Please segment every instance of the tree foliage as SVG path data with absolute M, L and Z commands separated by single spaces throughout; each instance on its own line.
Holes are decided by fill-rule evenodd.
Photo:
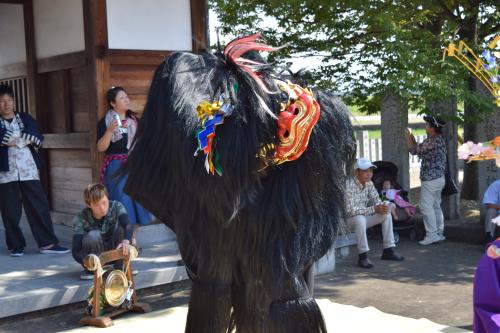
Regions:
M 412 109 L 424 111 L 427 102 L 452 96 L 486 112 L 494 112 L 493 104 L 473 92 L 465 82 L 469 74 L 461 65 L 450 59 L 442 61 L 443 47 L 454 41 L 462 39 L 479 54 L 489 40 L 500 31 L 500 3 L 496 0 L 369 0 L 303 0 L 211 0 L 210 5 L 220 21 L 222 34 L 231 36 L 262 30 L 271 45 L 289 45 L 279 52 L 270 55 L 270 60 L 284 65 L 289 58 L 314 56 L 321 58 L 321 65 L 312 70 L 316 85 L 324 89 L 340 91 L 350 103 L 361 105 L 362 110 L 369 113 L 378 111 L 380 94 L 389 88 L 400 93 Z

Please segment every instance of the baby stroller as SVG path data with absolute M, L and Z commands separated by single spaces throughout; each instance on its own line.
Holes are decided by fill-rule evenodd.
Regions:
M 379 194 L 382 193 L 384 181 L 388 180 L 392 183 L 392 188 L 396 190 L 401 190 L 398 194 L 406 201 L 408 201 L 408 191 L 403 190 L 397 181 L 398 168 L 394 163 L 387 161 L 377 161 L 373 163 L 377 168 L 373 170 L 373 175 L 372 180 Z M 399 240 L 399 231 L 408 231 L 410 240 L 415 241 L 418 239 L 418 230 L 413 216 L 409 215 L 404 209 L 396 205 L 397 220 L 393 218 L 393 222 L 394 238 L 397 243 Z

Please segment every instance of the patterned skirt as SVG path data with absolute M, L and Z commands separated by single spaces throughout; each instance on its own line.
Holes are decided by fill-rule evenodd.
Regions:
M 152 214 L 138 203 L 131 199 L 123 190 L 127 180 L 127 175 L 120 175 L 120 177 L 116 177 L 116 173 L 120 168 L 123 162 L 121 159 L 112 159 L 107 165 L 103 173 L 103 183 L 108 191 L 110 200 L 115 200 L 121 202 L 125 207 L 130 218 L 131 224 L 145 225 L 151 222 L 154 218 Z

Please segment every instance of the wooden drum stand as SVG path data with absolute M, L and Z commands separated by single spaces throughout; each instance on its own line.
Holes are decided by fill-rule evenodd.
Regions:
M 138 303 L 135 286 L 132 274 L 131 258 L 137 257 L 137 250 L 131 245 L 129 255 L 124 256 L 121 249 L 117 249 L 105 252 L 103 252 L 100 256 L 90 255 L 84 259 L 84 264 L 86 268 L 94 273 L 93 286 L 89 293 L 88 315 L 82 317 L 79 324 L 101 327 L 108 327 L 113 325 L 112 317 L 131 311 L 141 313 L 145 313 L 150 311 L 149 305 L 144 303 Z M 118 260 L 123 260 L 122 270 L 118 269 L 106 268 L 106 264 Z

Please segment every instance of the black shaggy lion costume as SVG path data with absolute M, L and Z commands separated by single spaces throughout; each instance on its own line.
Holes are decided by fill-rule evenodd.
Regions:
M 327 252 L 336 237 L 344 207 L 344 182 L 355 156 L 355 140 L 346 107 L 338 98 L 315 90 L 314 96 L 320 107 L 320 116 L 310 135 L 308 147 L 298 159 L 281 164 L 263 163 L 262 148 L 273 144 L 278 145 L 276 117 L 280 111 L 280 94 L 272 68 L 256 51 L 274 49 L 259 42 L 260 34 L 239 38 L 227 45 L 224 54 L 217 55 L 182 52 L 172 54 L 157 68 L 152 81 L 146 106 L 136 137 L 135 146 L 124 168 L 129 175 L 126 192 L 152 212 L 176 233 L 180 251 L 187 271 L 193 283 L 185 332 L 288 333 L 327 332 L 318 306 L 310 294 L 304 276 L 313 263 Z M 206 173 L 204 156 L 194 156 L 200 124 L 197 115 L 197 107 L 203 101 L 212 101 L 222 92 L 234 110 L 217 129 L 212 144 L 218 155 L 218 164 L 222 170 L 221 176 Z

